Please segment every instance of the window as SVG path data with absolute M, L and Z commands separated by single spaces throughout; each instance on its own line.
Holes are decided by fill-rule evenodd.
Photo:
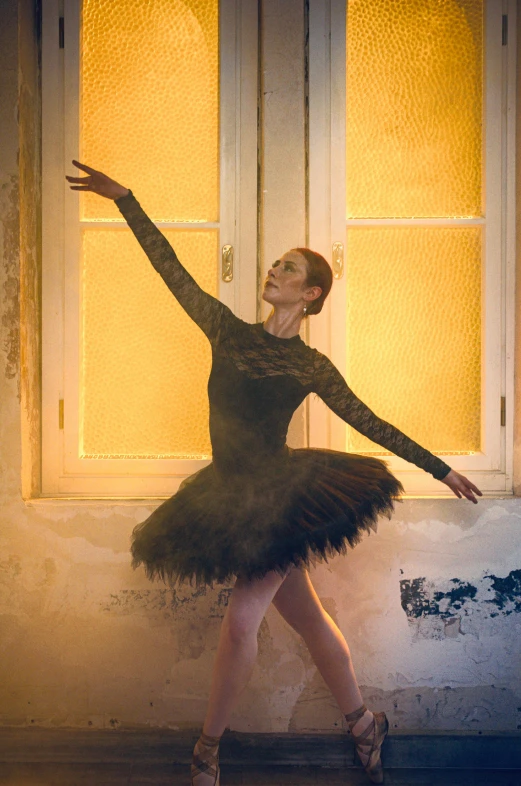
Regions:
M 70 160 L 77 159 L 105 172 L 132 190 L 146 212 L 172 243 L 182 261 L 205 290 L 211 292 L 247 321 L 255 320 L 256 199 L 257 13 L 250 0 L 164 0 L 127 3 L 117 0 L 68 0 L 63 13 L 58 2 L 44 2 L 43 65 L 43 386 L 43 495 L 134 497 L 172 495 L 182 479 L 207 463 L 210 457 L 207 399 L 204 383 L 210 367 L 209 344 L 156 274 L 113 202 L 91 194 L 71 191 L 63 175 L 75 173 Z
M 491 0 L 448 0 L 427 3 L 360 0 L 312 2 L 310 11 L 310 244 L 333 260 L 336 278 L 327 311 L 310 326 L 311 343 L 331 357 L 354 390 L 374 411 L 490 492 L 510 492 L 512 488 L 514 187 L 514 58 L 515 4 Z M 364 438 L 325 409 L 320 402 L 310 402 L 310 444 L 384 456 L 411 494 L 451 493 L 425 473 Z

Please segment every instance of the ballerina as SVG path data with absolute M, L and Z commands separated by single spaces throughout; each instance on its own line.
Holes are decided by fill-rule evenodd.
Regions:
M 366 532 L 376 531 L 378 515 L 390 515 L 404 488 L 379 458 L 322 449 L 290 449 L 285 442 L 291 415 L 309 393 L 317 393 L 337 415 L 370 439 L 432 474 L 455 493 L 476 503 L 481 492 L 472 482 L 371 411 L 354 393 L 329 359 L 300 340 L 301 319 L 319 313 L 332 285 L 331 268 L 322 256 L 306 248 L 291 249 L 274 262 L 266 277 L 262 297 L 273 309 L 264 323 L 249 324 L 236 317 L 229 308 L 201 289 L 181 264 L 170 244 L 142 209 L 131 190 L 83 163 L 71 162 L 87 176 L 65 176 L 73 190 L 90 191 L 114 201 L 147 256 L 183 308 L 208 337 L 212 348 L 212 367 L 209 382 L 212 463 L 185 480 L 177 492 L 134 529 L 131 548 L 133 568 L 142 563 L 149 578 L 159 577 L 173 585 L 184 580 L 206 586 L 235 580 L 221 627 L 206 718 L 194 749 L 191 770 L 192 786 L 219 786 L 219 743 L 236 701 L 251 675 L 257 652 L 257 631 L 270 603 L 303 638 L 316 665 L 346 718 L 361 763 L 373 783 L 383 783 L 381 748 L 389 727 L 385 712 L 372 712 L 364 705 L 345 638 L 321 604 L 309 578 L 308 567 L 355 546 Z

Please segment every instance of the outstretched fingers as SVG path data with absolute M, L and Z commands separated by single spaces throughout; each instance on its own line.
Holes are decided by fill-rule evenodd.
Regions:
M 98 171 L 86 165 L 81 163 L 76 160 L 72 160 L 72 162 L 75 166 L 83 171 L 87 172 L 89 175 L 93 175 L 98 173 Z
M 71 190 L 86 191 L 92 190 L 91 189 L 89 182 L 92 178 L 90 176 L 84 177 L 75 177 L 66 175 L 65 177 L 69 184 L 74 183 L 81 184 L 83 185 L 70 185 Z
M 467 483 L 470 488 L 471 489 L 480 496 L 482 496 L 482 492 L 470 481 L 466 478 L 465 479 Z
M 458 488 L 465 497 L 477 505 L 477 500 L 474 496 L 474 492 L 480 496 L 482 496 L 482 493 L 473 483 L 463 476 L 459 476 L 459 481 Z M 456 488 L 454 490 L 456 493 Z
M 87 173 L 87 176 L 78 177 L 66 175 L 66 179 L 70 185 L 71 190 L 82 191 L 89 191 L 106 198 L 114 200 L 128 194 L 129 190 L 125 188 L 102 172 L 94 169 L 73 159 L 72 162 L 75 166 Z

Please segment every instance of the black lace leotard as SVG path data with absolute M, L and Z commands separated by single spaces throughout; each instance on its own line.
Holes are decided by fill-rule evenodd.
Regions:
M 212 367 L 208 385 L 212 463 L 183 482 L 180 490 L 134 530 L 132 549 L 134 567 L 143 563 L 149 577 L 159 576 L 171 583 L 188 579 L 199 584 L 223 583 L 234 576 L 261 577 L 270 569 L 284 574 L 291 565 L 312 564 L 318 559 L 346 552 L 346 545 L 354 546 L 366 530 L 375 529 L 378 515 L 391 513 L 394 501 L 404 489 L 387 469 L 384 461 L 376 458 L 321 449 L 289 449 L 285 440 L 292 414 L 309 393 L 317 393 L 336 414 L 368 438 L 442 480 L 451 467 L 390 424 L 377 416 L 355 395 L 329 358 L 306 345 L 299 336 L 286 339 L 267 333 L 261 323 L 249 324 L 236 317 L 229 308 L 201 289 L 179 261 L 172 247 L 130 193 L 115 202 L 152 264 L 188 314 L 206 334 L 212 347 Z

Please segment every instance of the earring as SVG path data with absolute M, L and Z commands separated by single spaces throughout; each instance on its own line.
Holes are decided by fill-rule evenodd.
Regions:
M 307 304 L 304 304 L 303 310 L 303 314 L 305 318 L 307 314 Z

